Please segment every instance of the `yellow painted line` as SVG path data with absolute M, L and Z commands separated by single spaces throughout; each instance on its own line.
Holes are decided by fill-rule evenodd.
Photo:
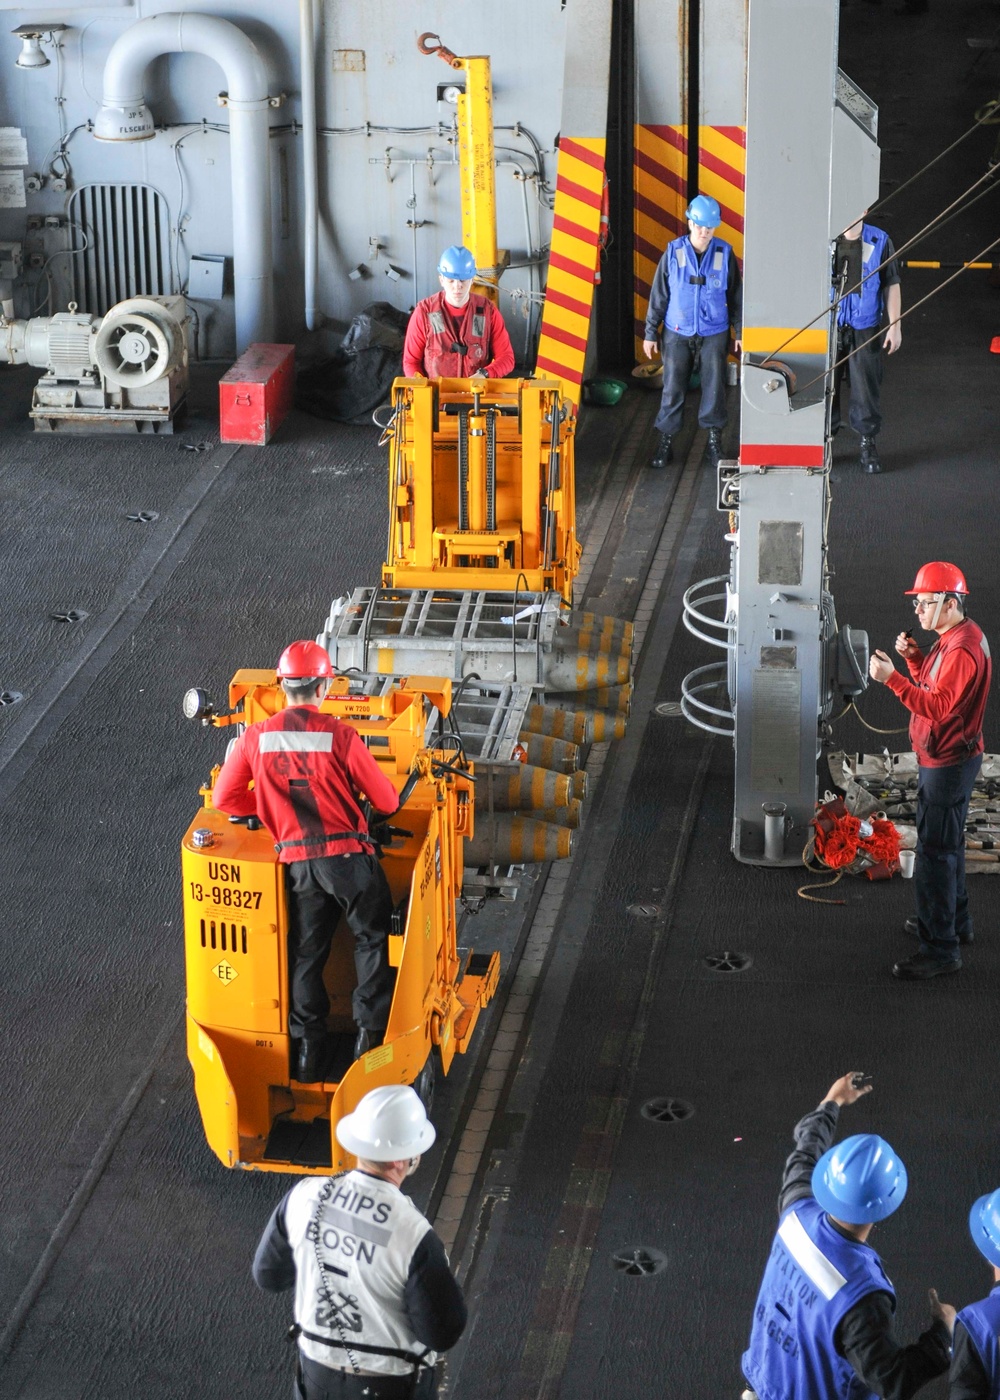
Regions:
M 579 159 L 566 150 L 560 148 L 559 154 L 558 175 L 599 194 L 603 184 L 603 171 L 598 170 L 590 164 Z
M 557 196 L 558 202 L 554 212 L 574 224 L 588 230 L 596 241 L 599 226 L 600 210 L 583 202 L 571 194 L 563 193 Z M 555 230 L 553 236 L 570 236 L 559 230 Z
M 659 223 L 642 211 L 637 211 L 634 223 L 635 232 L 653 246 L 665 246 L 667 241 L 676 236 L 666 223 Z M 639 256 L 643 256 L 640 252 Z
M 776 352 L 781 346 L 790 353 L 813 354 L 826 354 L 828 340 L 826 329 L 817 328 L 801 330 L 794 327 L 744 327 L 742 341 L 744 351 L 764 354 Z
M 378 651 L 378 674 L 390 674 L 394 672 L 394 649 L 380 648 Z
M 549 314 L 547 318 L 549 323 L 575 335 L 586 338 L 589 326 L 589 320 L 578 313 L 553 304 L 548 305 Z
M 670 214 L 677 215 L 683 202 L 677 192 L 650 172 L 636 166 L 635 173 L 637 191 Z
M 703 149 L 745 174 L 746 158 L 746 147 L 734 141 L 717 128 L 703 125 L 700 130 L 700 144 Z
M 564 230 L 555 229 L 552 233 L 550 246 L 553 251 L 580 264 L 584 267 L 588 267 L 595 262 L 597 234 L 595 229 L 593 241 L 589 242 L 568 233 Z

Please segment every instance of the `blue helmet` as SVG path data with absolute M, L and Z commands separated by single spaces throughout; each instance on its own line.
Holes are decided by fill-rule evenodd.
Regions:
M 472 254 L 465 246 L 453 245 L 444 250 L 440 258 L 437 270 L 440 275 L 449 278 L 464 280 L 470 280 L 474 278 L 476 273 L 476 265 Z
M 905 1197 L 908 1181 L 906 1169 L 889 1144 L 877 1134 L 861 1134 L 849 1137 L 826 1152 L 817 1162 L 812 1175 L 812 1189 L 815 1198 L 822 1208 L 837 1219 L 850 1224 L 865 1224 L 884 1220 L 897 1209 Z
M 969 1219 L 970 1231 L 975 1245 L 991 1265 L 1000 1268 L 1000 1190 L 996 1190 L 990 1194 L 980 1197 L 971 1208 Z
M 698 194 L 691 202 L 686 211 L 686 219 L 699 226 L 709 228 L 716 228 L 721 222 L 721 210 L 717 201 L 709 196 Z

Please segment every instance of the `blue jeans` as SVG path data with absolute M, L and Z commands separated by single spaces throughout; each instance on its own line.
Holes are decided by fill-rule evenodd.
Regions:
M 679 432 L 682 424 L 685 397 L 689 384 L 695 348 L 701 347 L 701 398 L 699 412 L 699 425 L 704 428 L 724 428 L 727 420 L 725 397 L 726 391 L 726 365 L 729 336 L 728 330 L 713 335 L 686 337 L 664 328 L 661 344 L 663 367 L 663 388 L 660 408 L 655 424 L 656 430 L 672 437 Z
M 960 957 L 959 939 L 972 933 L 965 878 L 965 827 L 974 783 L 982 765 L 982 754 L 977 754 L 958 765 L 943 767 L 920 767 L 916 814 L 917 842 L 914 875 L 917 914 L 922 951 L 943 962 L 952 962 Z

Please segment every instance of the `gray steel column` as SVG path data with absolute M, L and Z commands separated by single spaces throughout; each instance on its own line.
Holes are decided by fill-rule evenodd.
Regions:
M 739 860 L 790 865 L 799 862 L 816 802 L 820 719 L 829 711 L 836 682 L 831 673 L 837 626 L 827 585 L 825 524 L 829 502 L 825 396 L 829 362 L 829 315 L 818 316 L 829 303 L 832 189 L 841 182 L 834 153 L 839 0 L 750 0 L 748 42 L 744 339 L 740 471 L 731 488 L 733 504 L 738 504 L 738 530 L 733 552 L 731 616 L 735 623 L 729 685 L 735 714 L 736 783 L 732 850 Z M 764 844 L 766 813 L 784 805 L 784 842 Z M 861 189 L 854 150 L 848 152 L 856 190 Z

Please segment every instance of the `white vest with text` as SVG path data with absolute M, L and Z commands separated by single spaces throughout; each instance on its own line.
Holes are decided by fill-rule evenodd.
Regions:
M 303 1354 L 330 1368 L 353 1371 L 350 1349 L 354 1343 L 410 1352 L 416 1361 L 426 1350 L 413 1334 L 404 1307 L 404 1293 L 414 1252 L 431 1226 L 408 1197 L 388 1182 L 355 1169 L 335 1178 L 306 1178 L 293 1189 L 285 1208 L 286 1230 L 296 1264 L 295 1319 L 302 1329 L 344 1345 L 327 1346 L 301 1335 L 298 1342 Z M 408 1375 L 414 1368 L 402 1359 L 366 1351 L 353 1353 L 358 1370 L 391 1375 Z M 426 1361 L 432 1365 L 436 1354 L 427 1352 Z

